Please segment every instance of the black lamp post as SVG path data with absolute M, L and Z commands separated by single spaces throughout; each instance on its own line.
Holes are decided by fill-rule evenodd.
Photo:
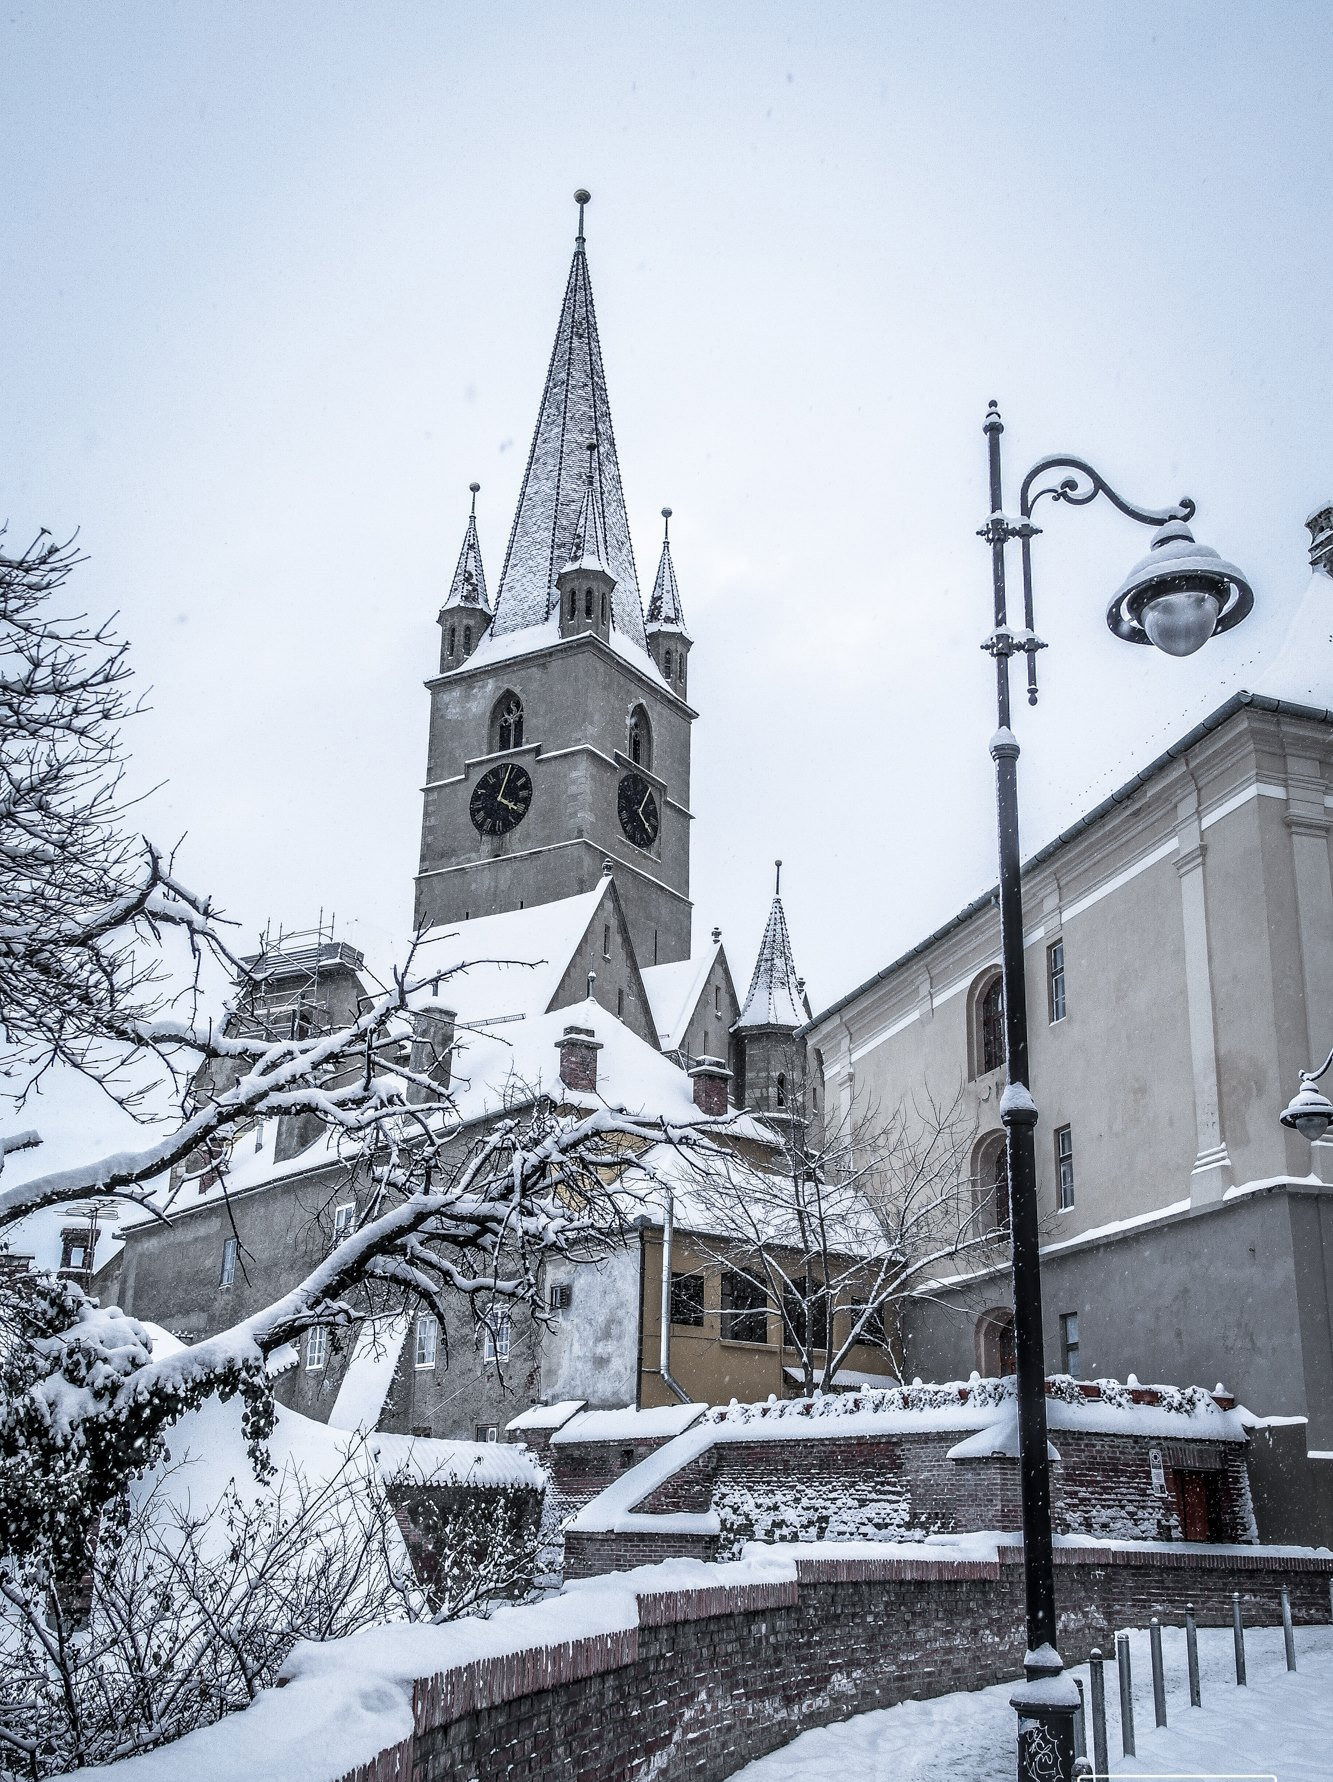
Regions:
M 1031 567 L 1032 510 L 1042 496 L 1082 507 L 1103 493 L 1127 517 L 1158 529 L 1150 550 L 1113 595 L 1105 618 L 1112 632 L 1129 642 L 1154 645 L 1173 655 L 1191 655 L 1215 633 L 1239 624 L 1253 606 L 1253 592 L 1239 571 L 1207 547 L 1196 544 L 1188 526 L 1195 504 L 1187 499 L 1166 510 L 1147 510 L 1126 503 L 1084 460 L 1063 456 L 1043 458 L 1022 482 L 1018 518 L 1006 515 L 1002 499 L 1001 418 L 993 401 L 984 422 L 989 458 L 990 514 L 978 534 L 991 546 L 995 628 L 982 646 L 995 660 L 998 727 L 989 747 L 996 769 L 1002 969 L 1008 1083 L 999 1108 L 1007 1136 L 1027 1638 L 1025 1682 L 1011 1700 L 1019 1713 L 1018 1770 L 1021 1782 L 1068 1782 L 1074 1771 L 1073 1721 L 1079 1698 L 1058 1654 L 1054 1589 L 1034 1129 L 1039 1114 L 1030 1092 L 1017 785 L 1018 743 L 1010 727 L 1009 658 L 1026 654 L 1029 704 L 1037 703 L 1036 652 L 1044 646 L 1034 633 Z M 1007 621 L 1005 549 L 1013 538 L 1021 543 L 1024 613 L 1021 628 Z

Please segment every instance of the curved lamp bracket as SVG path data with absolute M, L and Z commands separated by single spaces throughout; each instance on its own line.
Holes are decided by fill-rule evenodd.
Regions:
M 1064 455 L 1056 455 L 1041 459 L 1028 471 L 1021 488 L 1020 512 L 1025 520 L 1029 517 L 1036 502 L 1044 496 L 1076 506 L 1086 505 L 1102 494 L 1125 516 L 1145 525 L 1159 526 L 1173 520 L 1190 521 L 1196 510 L 1196 503 L 1187 496 L 1167 509 L 1150 509 L 1138 507 L 1122 498 L 1098 471 L 1084 460 Z M 1049 473 L 1058 470 L 1073 471 L 1055 484 L 1034 490 L 1033 485 Z

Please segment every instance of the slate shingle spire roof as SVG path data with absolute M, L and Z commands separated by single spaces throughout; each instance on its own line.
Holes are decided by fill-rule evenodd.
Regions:
M 795 967 L 789 935 L 779 891 L 776 890 L 746 999 L 735 1028 L 770 1027 L 797 1028 L 810 1019 L 810 1009 Z M 780 860 L 777 864 L 780 884 Z
M 608 562 L 608 546 L 605 516 L 599 494 L 599 482 L 596 465 L 597 451 L 595 442 L 590 442 L 587 449 L 588 455 L 583 498 L 579 508 L 568 550 L 566 562 L 560 568 L 594 568 L 613 574 Z
M 675 631 L 688 639 L 670 547 L 669 534 L 669 522 L 672 510 L 668 507 L 662 509 L 664 528 L 662 552 L 649 604 L 647 628 L 649 632 L 660 629 Z
M 579 193 L 580 224 L 534 436 L 497 595 L 493 637 L 544 623 L 553 607 L 555 575 L 567 562 L 586 493 L 586 446 L 595 443 L 595 476 L 605 538 L 605 567 L 614 578 L 613 613 L 616 629 L 643 648 L 645 644 L 644 620 L 617 457 L 585 251 L 582 215 L 587 193 Z
M 478 609 L 489 616 L 491 611 L 476 526 L 476 495 L 481 485 L 475 482 L 469 485 L 472 498 L 472 504 L 462 547 L 444 608 L 467 607 Z

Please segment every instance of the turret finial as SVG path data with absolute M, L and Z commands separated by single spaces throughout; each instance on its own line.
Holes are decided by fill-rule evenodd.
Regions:
M 781 859 L 775 860 L 775 896 L 780 895 L 780 882 L 782 863 Z
M 668 506 L 664 506 L 661 510 L 661 514 L 664 520 L 664 542 L 669 541 L 669 522 L 673 512 L 672 508 Z
M 574 192 L 574 200 L 579 208 L 578 230 L 576 238 L 577 245 L 582 246 L 585 238 L 584 231 L 584 214 L 586 205 L 591 201 L 591 193 L 586 189 L 581 187 Z
M 475 518 L 476 506 L 476 496 L 479 491 L 481 486 L 478 482 L 474 481 L 469 484 L 469 488 L 471 495 L 471 514 Z

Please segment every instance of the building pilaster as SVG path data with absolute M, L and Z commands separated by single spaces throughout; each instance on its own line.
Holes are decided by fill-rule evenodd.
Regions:
M 1204 847 L 1201 837 L 1197 793 L 1191 791 L 1177 803 L 1179 852 L 1176 861 L 1181 891 L 1187 1002 L 1196 1124 L 1196 1156 L 1191 1172 L 1190 1197 L 1193 1204 L 1208 1204 L 1220 1200 L 1234 1178 L 1222 1128 L 1204 879 Z

